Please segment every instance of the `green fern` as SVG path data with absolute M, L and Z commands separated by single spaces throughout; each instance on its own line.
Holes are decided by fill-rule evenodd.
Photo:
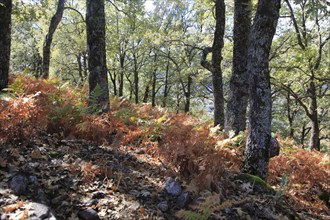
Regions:
M 97 114 L 102 113 L 102 108 L 100 104 L 99 103 L 99 98 L 102 94 L 103 92 L 99 84 L 97 84 L 93 91 L 90 93 L 89 97 L 89 101 L 88 112 L 92 114 Z

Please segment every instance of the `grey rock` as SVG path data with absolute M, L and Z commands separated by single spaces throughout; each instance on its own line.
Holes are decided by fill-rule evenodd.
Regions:
M 182 190 L 181 184 L 177 181 L 172 178 L 170 178 L 166 180 L 165 185 L 166 192 L 171 195 L 175 196 L 179 196 L 181 194 Z
M 177 199 L 177 204 L 179 208 L 184 208 L 187 204 L 189 200 L 189 192 L 185 191 L 183 191 L 179 196 Z
M 157 208 L 161 210 L 162 212 L 166 212 L 167 211 L 169 207 L 167 201 L 163 201 L 159 203 L 158 202 Z
M 44 220 L 44 219 L 51 220 L 56 220 L 56 218 L 54 214 L 49 207 L 43 204 L 39 203 L 37 203 L 33 202 L 32 204 L 31 202 L 31 207 L 33 208 L 34 212 L 34 217 Z
M 100 217 L 99 217 L 97 212 L 95 210 L 91 209 L 85 209 L 87 210 L 80 211 L 78 214 L 78 216 L 80 220 L 100 220 Z
M 9 215 L 5 214 L 0 214 L 0 218 L 1 220 L 5 220 L 9 219 Z
M 88 200 L 87 202 L 83 203 L 84 206 L 89 207 L 93 205 L 97 205 L 98 204 L 98 200 L 94 199 L 90 199 L 92 200 Z
M 39 185 L 37 177 L 33 175 L 29 176 L 28 179 L 30 184 Z
M 9 188 L 13 190 L 15 194 L 20 195 L 26 194 L 27 192 L 27 186 L 29 181 L 27 177 L 23 175 L 16 175 L 12 177 L 9 183 Z

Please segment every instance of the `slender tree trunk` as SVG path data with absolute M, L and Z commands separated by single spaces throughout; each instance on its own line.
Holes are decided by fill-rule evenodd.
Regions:
M 225 4 L 224 0 L 216 0 L 215 6 L 216 24 L 214 36 L 214 40 L 212 48 L 212 69 L 213 67 L 212 76 L 213 87 L 214 105 L 214 126 L 219 125 L 224 129 L 224 95 L 223 91 L 222 72 L 221 66 L 222 56 L 222 49 L 224 45 L 224 40 L 223 40 L 225 28 Z
M 315 84 L 313 80 L 311 80 L 310 83 L 309 87 L 310 105 L 309 107 L 310 109 L 311 130 L 311 134 L 309 144 L 309 148 L 312 150 L 316 150 L 320 151 L 320 141 L 319 137 L 320 133 L 318 118 L 317 107 L 317 102 L 316 89 Z
M 50 24 L 48 32 L 45 38 L 45 40 L 43 46 L 43 66 L 42 71 L 43 69 L 42 77 L 46 79 L 49 77 L 50 53 L 51 55 L 51 46 L 53 38 L 53 34 L 54 34 L 62 18 L 64 10 L 64 5 L 66 1 L 67 0 L 58 0 L 58 3 L 56 12 L 52 18 Z
M 126 54 L 125 52 L 121 54 L 120 55 L 120 69 L 119 84 L 119 89 L 118 93 L 119 97 L 122 97 L 123 96 L 124 80 L 124 66 Z
M 83 70 L 84 78 L 86 79 L 88 75 L 88 71 L 87 60 L 87 54 L 85 51 L 83 54 L 83 68 L 84 66 Z
M 0 91 L 4 90 L 3 89 L 8 87 L 9 66 L 10 60 L 11 35 L 11 20 L 12 4 L 12 0 L 0 0 Z
M 188 77 L 187 91 L 185 93 L 186 102 L 185 105 L 185 111 L 186 113 L 190 111 L 190 106 L 191 92 L 192 78 L 190 74 Z
M 89 106 L 96 105 L 101 108 L 102 112 L 107 112 L 110 110 L 110 106 L 107 71 L 106 62 L 105 37 L 105 21 L 104 4 L 104 0 L 86 0 L 86 7 L 87 11 L 86 16 L 87 38 L 88 56 L 89 80 Z M 100 94 L 97 94 L 97 85 L 100 89 Z M 98 95 L 97 100 L 93 100 L 95 95 Z
M 168 90 L 169 74 L 169 62 L 170 64 L 169 58 L 167 61 L 165 75 L 164 91 L 163 97 L 163 101 L 162 106 L 165 107 L 166 107 L 167 102 Z M 170 56 L 170 54 L 167 55 Z
M 291 104 L 290 93 L 287 93 L 287 116 L 289 123 L 289 134 L 291 138 L 294 138 L 294 131 L 293 124 L 294 118 L 294 114 L 291 109 Z
M 134 89 L 135 99 L 135 103 L 138 104 L 139 102 L 139 82 L 138 67 L 136 54 L 134 52 L 133 56 L 134 66 Z
M 156 71 L 153 71 L 152 78 L 152 107 L 155 107 L 156 105 L 156 86 L 157 80 L 156 75 Z
M 248 137 L 244 155 L 244 171 L 258 176 L 263 179 L 266 179 L 268 174 L 268 165 L 270 156 L 271 134 L 271 112 L 272 106 L 269 69 L 269 54 L 273 37 L 275 33 L 278 19 L 279 18 L 280 0 L 259 0 L 256 14 L 249 38 L 248 61 L 249 85 L 250 108 Z
M 83 70 L 82 66 L 83 66 L 81 58 L 82 57 L 81 54 L 82 53 L 78 53 L 76 56 L 77 61 L 78 65 L 78 71 L 80 84 L 79 82 L 80 86 L 83 82 L 84 80 L 83 74 Z
M 150 82 L 146 85 L 143 99 L 143 103 L 147 103 L 149 98 L 150 88 Z
M 232 130 L 234 131 L 236 135 L 241 131 L 244 131 L 246 128 L 246 114 L 248 102 L 248 89 L 249 85 L 248 80 L 247 64 L 248 48 L 248 39 L 250 31 L 251 25 L 251 13 L 250 8 L 251 0 L 235 0 L 234 19 L 234 33 L 233 38 L 234 42 L 233 49 L 233 58 L 232 75 L 230 79 L 230 88 L 228 96 L 227 109 L 225 129 L 227 133 Z
M 111 72 L 108 70 L 110 78 L 111 81 L 113 86 L 113 90 L 114 94 L 112 95 L 117 96 L 117 75 L 115 71 L 114 70 L 112 75 Z

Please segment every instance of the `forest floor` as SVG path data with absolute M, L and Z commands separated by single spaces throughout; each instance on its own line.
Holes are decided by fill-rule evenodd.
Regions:
M 21 77 L 11 80 L 10 94 L 0 98 L 0 219 L 88 219 L 259 219 L 330 219 L 329 203 L 330 187 L 330 159 L 328 154 L 316 152 L 309 152 L 293 145 L 291 140 L 278 138 L 282 148 L 281 155 L 271 159 L 267 184 L 257 177 L 241 173 L 242 152 L 246 137 L 245 133 L 232 138 L 189 115 L 175 114 L 159 108 L 153 108 L 149 105 L 135 105 L 124 99 L 111 99 L 112 112 L 108 115 L 92 116 L 84 113 L 84 100 L 81 94 L 68 87 L 63 88 L 58 83 Z

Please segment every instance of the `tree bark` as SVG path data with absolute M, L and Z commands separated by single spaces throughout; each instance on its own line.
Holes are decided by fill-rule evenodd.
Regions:
M 122 97 L 123 96 L 124 80 L 124 66 L 126 54 L 126 52 L 122 52 L 124 53 L 120 53 L 120 67 L 119 84 L 119 89 L 118 93 L 119 97 Z
M 241 131 L 244 131 L 246 128 L 246 115 L 248 100 L 248 89 L 249 85 L 248 80 L 247 61 L 248 51 L 248 40 L 251 27 L 251 13 L 250 8 L 251 0 L 235 0 L 234 17 L 234 33 L 233 38 L 234 42 L 233 49 L 233 58 L 232 75 L 230 79 L 230 88 L 228 96 L 227 109 L 226 120 L 225 125 L 225 129 L 227 133 L 232 130 L 234 131 L 236 135 Z
M 278 19 L 279 18 L 280 0 L 259 0 L 256 14 L 249 38 L 248 61 L 249 87 L 250 106 L 249 121 L 249 126 L 247 143 L 244 154 L 244 164 L 243 169 L 244 171 L 258 176 L 263 179 L 266 179 L 268 174 L 268 165 L 270 156 L 271 134 L 271 112 L 272 106 L 269 69 L 269 54 L 273 37 L 275 33 Z
M 168 87 L 169 79 L 169 68 L 170 62 L 169 58 L 168 58 L 166 66 L 165 76 L 164 89 L 163 98 L 162 107 L 166 107 L 167 103 L 168 92 L 169 88 L 168 90 L 169 85 Z M 170 52 L 168 52 L 168 57 L 170 56 Z
M 12 4 L 12 0 L 0 0 L 0 91 L 4 90 L 3 89 L 8 87 L 9 68 L 10 60 L 11 35 L 11 20 Z
M 185 104 L 185 110 L 184 108 L 185 113 L 188 113 L 190 110 L 191 93 L 192 80 L 192 76 L 190 75 L 188 75 L 188 81 L 187 86 L 188 87 L 184 88 L 184 93 L 186 101 Z
M 134 52 L 133 56 L 134 68 L 134 89 L 135 99 L 135 103 L 138 104 L 139 102 L 139 76 L 137 58 L 136 54 Z
M 225 28 L 225 4 L 224 0 L 216 0 L 215 7 L 216 24 L 212 49 L 212 79 L 213 85 L 214 107 L 214 126 L 219 125 L 224 129 L 224 96 L 223 92 L 222 71 L 221 67 L 222 55 L 222 49 L 224 45 L 224 40 L 223 40 Z
M 86 15 L 87 39 L 88 57 L 89 81 L 89 106 L 96 105 L 103 112 L 108 112 L 110 109 L 108 82 L 106 62 L 105 37 L 105 21 L 104 4 L 104 0 L 87 0 L 86 3 L 87 12 Z M 98 85 L 101 93 L 97 94 L 96 89 Z M 95 101 L 95 95 L 97 96 Z
M 311 80 L 310 83 L 308 92 L 310 97 L 310 104 L 309 108 L 311 124 L 311 134 L 309 142 L 309 146 L 310 150 L 316 150 L 320 151 L 320 137 L 319 139 L 320 133 L 318 117 L 317 106 L 317 102 L 316 89 L 315 84 L 313 80 Z
M 43 46 L 43 64 L 42 71 L 43 69 L 42 77 L 46 79 L 49 77 L 50 53 L 51 55 L 51 46 L 53 38 L 53 36 L 63 16 L 64 9 L 64 5 L 66 1 L 67 0 L 58 0 L 58 3 L 56 12 L 53 16 L 51 20 L 48 32 L 45 38 L 45 40 Z

